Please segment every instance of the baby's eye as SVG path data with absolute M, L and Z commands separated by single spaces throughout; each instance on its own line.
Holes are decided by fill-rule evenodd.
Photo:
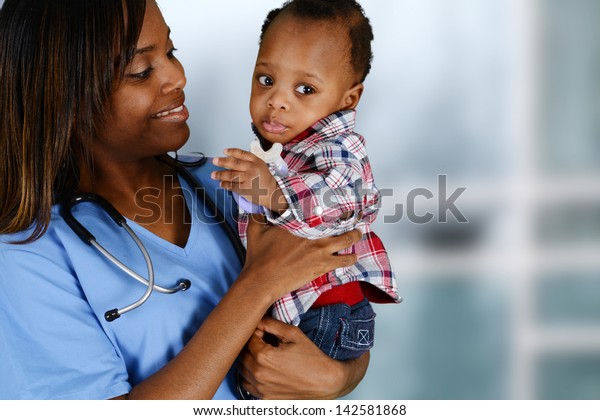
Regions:
M 272 86 L 273 84 L 273 80 L 268 76 L 259 76 L 258 79 L 259 84 L 263 85 L 264 86 Z
M 303 95 L 308 95 L 313 94 L 316 92 L 315 89 L 310 86 L 306 85 L 301 85 L 296 88 L 296 92 L 297 92 Z

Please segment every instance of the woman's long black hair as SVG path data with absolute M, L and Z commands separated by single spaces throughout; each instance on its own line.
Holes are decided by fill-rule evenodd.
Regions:
M 3 161 L 0 165 L 0 233 L 13 233 L 32 229 L 25 242 L 34 241 L 46 232 L 51 216 L 51 207 L 67 193 L 73 190 L 79 182 L 79 166 L 91 164 L 91 143 L 103 121 L 103 112 L 115 82 L 122 78 L 127 65 L 133 57 L 145 14 L 146 0 L 5 0 L 0 13 L 0 151 Z

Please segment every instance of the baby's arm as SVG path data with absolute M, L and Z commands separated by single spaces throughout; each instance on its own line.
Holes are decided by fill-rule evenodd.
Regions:
M 253 203 L 264 207 L 275 213 L 282 213 L 287 210 L 288 205 L 278 184 L 275 178 L 270 172 L 267 164 L 258 157 L 251 153 L 237 148 L 232 148 L 224 150 L 227 157 L 213 159 L 213 164 L 229 170 L 223 171 L 217 171 L 212 174 L 213 179 L 220 180 L 220 187 L 236 193 L 245 198 Z
M 264 162 L 252 153 L 239 149 L 228 149 L 224 152 L 228 157 L 214 159 L 214 164 L 230 170 L 213 172 L 213 178 L 221 181 L 221 187 L 239 194 L 250 201 L 268 209 L 266 216 L 271 223 L 285 228 L 302 237 L 315 238 L 341 234 L 356 226 L 359 221 L 370 223 L 375 219 L 379 206 L 380 194 L 373 182 L 369 164 L 364 148 L 351 136 L 350 140 L 346 138 L 331 140 L 323 140 L 319 145 L 306 152 L 305 161 L 299 172 L 285 177 L 273 176 Z

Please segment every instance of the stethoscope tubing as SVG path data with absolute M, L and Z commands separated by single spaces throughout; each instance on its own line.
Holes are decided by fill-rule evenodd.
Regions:
M 118 318 L 122 315 L 139 307 L 147 301 L 153 290 L 163 293 L 170 294 L 186 290 L 192 285 L 189 280 L 181 280 L 176 287 L 172 288 L 161 287 L 155 284 L 155 278 L 153 264 L 146 248 L 141 241 L 138 236 L 127 223 L 125 218 L 105 199 L 97 194 L 86 193 L 73 196 L 63 206 L 62 211 L 64 220 L 75 233 L 86 243 L 94 248 L 109 261 L 125 273 L 146 286 L 144 294 L 136 301 L 122 308 L 115 308 L 105 312 L 104 317 L 106 321 L 111 322 Z M 93 202 L 103 209 L 117 225 L 125 230 L 135 243 L 142 254 L 147 267 L 148 277 L 147 279 L 143 277 L 124 264 L 113 255 L 105 248 L 99 244 L 95 237 L 73 216 L 72 209 L 76 206 L 86 202 Z
M 191 285 L 190 281 L 186 279 L 181 280 L 176 286 L 171 288 L 160 286 L 155 283 L 154 267 L 147 249 L 134 231 L 127 223 L 126 219 L 108 201 L 98 194 L 89 193 L 75 194 L 63 203 L 62 210 L 63 219 L 82 241 L 93 247 L 110 262 L 129 276 L 146 286 L 144 294 L 136 301 L 122 308 L 115 308 L 105 312 L 105 319 L 110 323 L 122 315 L 139 307 L 147 301 L 153 291 L 165 294 L 172 294 L 189 289 Z M 74 216 L 72 212 L 74 207 L 85 202 L 95 203 L 120 227 L 124 229 L 132 239 L 142 254 L 147 267 L 148 279 L 145 278 L 128 267 L 101 245 L 96 239 Z M 161 157 L 162 161 L 177 171 L 192 187 L 201 201 L 213 211 L 215 217 L 223 227 L 242 265 L 245 259 L 245 249 L 238 236 L 214 202 L 207 196 L 204 188 L 197 179 L 188 172 L 185 168 L 201 166 L 207 161 L 203 154 L 199 159 L 193 163 L 179 161 L 175 159 Z
M 153 265 L 146 248 L 141 242 L 139 238 L 131 228 L 126 223 L 122 227 L 127 231 L 136 244 L 143 255 L 149 272 L 148 279 L 144 278 L 121 262 L 95 240 L 89 243 L 93 246 L 110 261 L 127 274 L 134 279 L 146 286 L 151 286 L 153 290 L 165 294 L 173 294 L 180 291 L 183 291 L 187 288 L 183 281 L 179 283 L 176 287 L 170 288 L 163 287 L 154 283 L 154 274 Z
M 147 281 L 126 266 L 103 247 L 95 240 L 90 241 L 90 245 L 97 249 L 102 255 L 123 271 L 135 279 L 144 283 L 147 287 L 144 294 L 136 301 L 131 304 L 120 309 L 116 308 L 105 313 L 105 319 L 110 322 L 124 314 L 137 308 L 146 302 L 150 296 L 155 286 L 154 281 L 154 274 L 153 265 L 147 251 L 135 233 L 126 224 L 122 226 L 130 235 L 133 238 L 144 257 L 148 270 L 148 279 Z
M 122 308 L 117 308 L 107 311 L 104 316 L 106 321 L 111 322 L 128 312 L 138 308 L 146 302 L 154 291 L 166 294 L 171 294 L 189 289 L 191 285 L 190 281 L 186 279 L 180 281 L 176 287 L 170 288 L 160 286 L 155 284 L 155 279 L 153 263 L 147 250 L 138 236 L 128 224 L 125 218 L 104 198 L 96 194 L 85 193 L 74 195 L 62 205 L 62 211 L 63 219 L 82 241 L 93 247 L 110 262 L 129 276 L 147 286 L 144 294 L 136 301 Z M 147 267 L 148 275 L 147 279 L 137 273 L 120 261 L 99 243 L 96 239 L 72 214 L 73 207 L 85 202 L 94 202 L 105 211 L 116 224 L 124 229 L 136 244 L 142 254 Z M 192 162 L 180 161 L 177 157 L 173 158 L 168 156 L 159 158 L 181 175 L 195 191 L 198 199 L 213 212 L 214 216 L 222 226 L 239 259 L 242 267 L 245 261 L 246 250 L 237 233 L 229 223 L 224 215 L 215 203 L 207 194 L 205 189 L 201 184 L 186 168 L 198 167 L 203 165 L 207 159 L 203 154 L 199 154 L 199 158 Z M 241 399 L 248 400 L 257 399 L 243 388 L 239 371 L 236 378 L 236 389 Z

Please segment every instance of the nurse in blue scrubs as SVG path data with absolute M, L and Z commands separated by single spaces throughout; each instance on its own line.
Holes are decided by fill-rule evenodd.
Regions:
M 355 388 L 367 369 L 368 355 L 355 361 L 340 362 L 327 358 L 297 329 L 262 316 L 278 297 L 337 267 L 354 264 L 354 257 L 335 254 L 360 239 L 358 232 L 318 241 L 308 241 L 256 221 L 250 225 L 247 258 L 242 266 L 224 229 L 194 192 L 194 188 L 171 167 L 155 157 L 180 149 L 189 137 L 184 90 L 187 81 L 170 37 L 170 32 L 154 0 L 76 0 L 56 2 L 32 0 L 5 0 L 0 15 L 0 155 L 4 159 L 0 170 L 0 399 L 96 399 L 123 398 L 182 399 L 237 398 L 234 372 L 237 360 L 244 388 L 259 398 L 338 398 Z M 61 202 L 73 193 L 90 192 L 102 195 L 123 215 L 145 245 L 152 260 L 157 284 L 169 287 L 186 278 L 193 284 L 187 291 L 170 295 L 153 293 L 145 304 L 110 323 L 104 319 L 105 311 L 134 302 L 145 291 L 145 285 L 136 282 L 76 236 L 61 217 Z M 146 275 L 144 259 L 128 236 L 95 204 L 84 203 L 73 210 L 75 216 L 115 256 L 139 274 Z M 207 163 L 191 171 L 233 225 L 234 203 L 209 177 L 214 167 Z M 262 339 L 267 332 L 281 339 L 275 348 Z

